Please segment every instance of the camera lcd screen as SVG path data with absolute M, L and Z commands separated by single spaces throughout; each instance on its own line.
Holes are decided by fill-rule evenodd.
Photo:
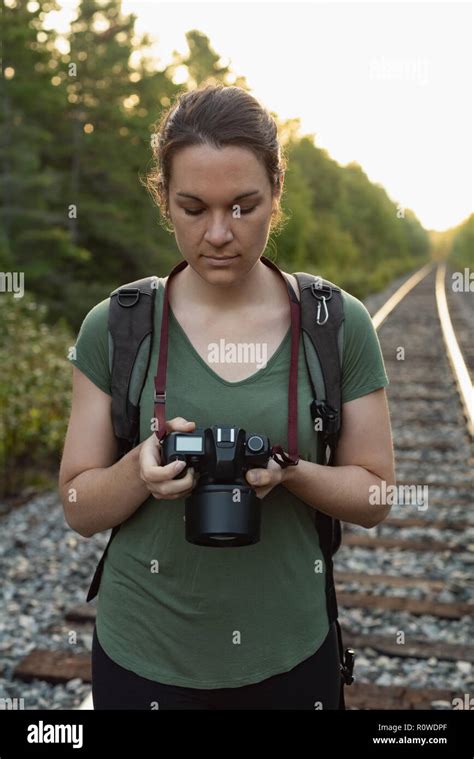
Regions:
M 195 452 L 202 452 L 202 437 L 193 437 L 177 436 L 175 442 L 175 448 L 176 452 L 184 452 L 188 451 Z

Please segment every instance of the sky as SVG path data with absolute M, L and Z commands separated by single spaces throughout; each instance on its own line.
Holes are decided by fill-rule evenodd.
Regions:
M 405 208 L 412 209 L 426 229 L 443 230 L 459 223 L 473 212 L 474 181 L 473 176 L 473 60 L 474 16 L 472 2 L 361 2 L 264 2 L 228 2 L 191 2 L 151 0 L 123 0 L 123 10 L 137 15 L 136 32 L 146 32 L 157 41 L 153 49 L 159 69 L 170 63 L 174 50 L 186 55 L 185 33 L 194 28 L 209 36 L 211 46 L 237 75 L 245 76 L 253 94 L 269 109 L 284 119 L 300 118 L 302 134 L 313 134 L 317 146 L 326 149 L 331 157 L 343 165 L 354 160 L 360 164 L 372 182 L 382 183 L 391 199 Z M 78 0 L 59 0 L 65 11 L 53 23 L 59 29 L 72 14 Z

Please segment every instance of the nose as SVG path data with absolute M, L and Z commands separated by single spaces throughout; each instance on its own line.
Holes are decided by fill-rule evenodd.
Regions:
M 205 240 L 211 245 L 217 248 L 229 243 L 233 238 L 233 234 L 231 227 L 232 218 L 228 214 L 216 213 L 214 214 L 210 214 L 208 226 L 205 235 Z

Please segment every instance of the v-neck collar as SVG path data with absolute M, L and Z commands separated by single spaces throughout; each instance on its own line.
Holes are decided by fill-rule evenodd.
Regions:
M 291 324 L 283 339 L 271 356 L 264 367 L 261 368 L 248 377 L 240 380 L 231 382 L 218 375 L 201 356 L 194 346 L 173 312 L 170 304 L 169 311 L 170 319 L 173 323 L 181 337 L 185 342 L 195 358 L 205 369 L 211 376 L 222 384 L 231 387 L 235 387 L 256 381 L 269 370 L 280 354 L 291 336 Z

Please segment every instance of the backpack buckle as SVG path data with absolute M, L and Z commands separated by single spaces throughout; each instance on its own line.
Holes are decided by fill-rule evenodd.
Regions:
M 120 306 L 125 307 L 131 307 L 135 305 L 138 301 L 140 296 L 140 288 L 122 288 L 118 290 L 117 299 Z M 129 300 L 129 302 L 122 302 L 121 297 L 132 299 L 134 300 Z
M 319 279 L 311 284 L 311 291 L 312 295 L 316 298 L 322 298 L 328 301 L 332 296 L 333 292 L 333 288 L 330 286 L 322 283 L 322 280 Z
M 355 655 L 355 651 L 350 648 L 345 650 L 344 655 L 344 659 L 343 663 L 340 668 L 342 677 L 346 685 L 351 685 L 354 680 L 353 674 Z
M 332 434 L 337 433 L 339 427 L 338 423 L 339 419 L 338 411 L 331 406 L 324 400 L 314 399 L 311 404 L 311 412 L 314 424 L 317 418 L 321 418 L 323 422 L 323 431 L 328 434 Z

